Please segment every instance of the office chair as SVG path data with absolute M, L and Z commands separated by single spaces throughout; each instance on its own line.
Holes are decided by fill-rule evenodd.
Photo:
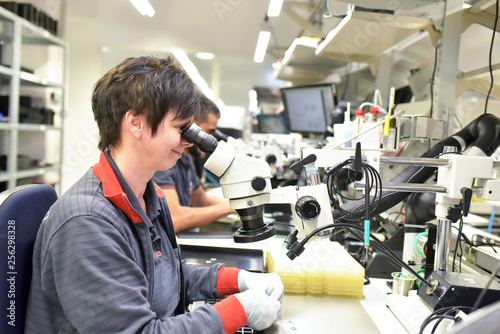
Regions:
M 21 186 L 1 192 L 0 197 L 0 333 L 19 334 L 24 333 L 25 319 L 32 272 L 32 258 L 34 242 L 40 225 L 49 208 L 57 200 L 57 194 L 53 187 L 43 184 Z

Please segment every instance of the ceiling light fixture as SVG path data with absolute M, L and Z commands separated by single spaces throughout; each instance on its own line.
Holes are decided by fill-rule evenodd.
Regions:
M 155 15 L 155 11 L 151 4 L 146 0 L 130 0 L 130 1 L 139 12 L 142 15 L 148 15 L 146 16 L 152 17 Z
M 254 62 L 258 63 L 262 63 L 264 59 L 267 49 L 270 40 L 271 34 L 268 21 L 268 17 L 266 16 L 261 28 L 262 30 L 260 31 L 254 56 Z
M 268 7 L 267 16 L 270 17 L 275 17 L 279 16 L 283 3 L 284 0 L 271 0 Z
M 198 52 L 197 54 L 196 52 L 196 57 L 200 59 L 206 60 L 210 60 L 214 58 L 214 54 L 213 53 L 203 52 Z

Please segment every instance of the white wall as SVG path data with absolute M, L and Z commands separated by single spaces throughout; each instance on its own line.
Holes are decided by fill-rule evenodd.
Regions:
M 101 76 L 101 47 L 93 36 L 99 36 L 91 19 L 80 18 L 65 21 L 63 39 L 69 44 L 68 73 L 68 93 L 66 97 L 66 113 L 64 135 L 62 188 L 63 193 L 72 185 L 92 166 L 98 161 L 100 151 L 97 149 L 98 137 L 98 132 L 91 108 L 91 94 L 93 85 Z M 66 10 L 75 10 L 74 6 L 79 6 L 79 1 L 68 1 Z M 85 9 L 91 11 L 92 7 Z

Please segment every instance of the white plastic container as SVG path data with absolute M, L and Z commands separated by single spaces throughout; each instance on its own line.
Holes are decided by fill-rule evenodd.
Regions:
M 293 261 L 286 256 L 287 249 L 282 248 L 282 239 L 273 239 L 267 242 L 268 248 L 266 255 L 266 266 L 268 271 L 280 274 L 285 290 L 285 295 L 308 295 L 316 297 L 337 297 L 359 299 L 363 299 L 364 269 L 338 242 L 332 242 L 327 239 L 316 239 L 309 242 L 305 247 L 304 252 Z
M 377 127 L 367 132 L 362 135 L 362 149 L 380 149 L 381 136 L 380 135 L 381 128 Z M 365 115 L 362 129 L 364 131 L 373 127 L 377 122 L 379 113 L 378 108 L 373 107 L 368 114 Z

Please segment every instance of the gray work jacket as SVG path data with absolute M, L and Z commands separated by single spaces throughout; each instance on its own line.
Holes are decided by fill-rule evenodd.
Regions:
M 219 297 L 216 290 L 217 277 L 220 264 L 208 268 L 182 262 L 167 204 L 160 189 L 150 180 L 145 194 L 147 214 L 143 210 L 109 154 L 105 152 L 98 163 L 90 170 L 51 207 L 40 228 L 34 248 L 33 265 L 33 276 L 26 325 L 26 333 L 93 333 L 222 333 L 222 321 L 216 310 L 209 304 L 188 313 L 183 313 L 187 304 L 192 301 Z

